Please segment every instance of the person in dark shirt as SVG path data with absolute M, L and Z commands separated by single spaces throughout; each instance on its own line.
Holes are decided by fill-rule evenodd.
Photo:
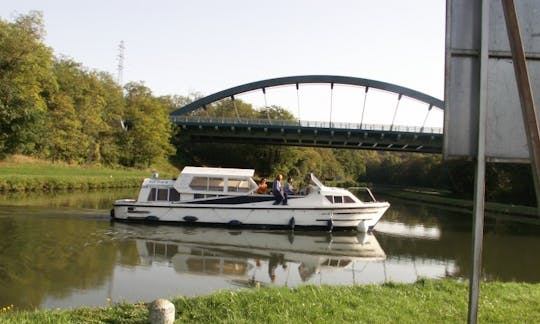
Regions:
M 287 198 L 288 195 L 293 195 L 295 194 L 295 190 L 293 184 L 292 186 L 292 181 L 293 181 L 292 177 L 288 177 L 288 179 L 284 187 L 284 191 Z

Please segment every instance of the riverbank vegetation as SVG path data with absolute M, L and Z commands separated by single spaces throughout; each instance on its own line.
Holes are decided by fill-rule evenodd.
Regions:
M 14 155 L 0 161 L 0 192 L 9 192 L 41 190 L 46 191 L 83 189 L 81 190 L 111 188 L 131 188 L 139 186 L 144 178 L 150 177 L 152 170 L 146 169 L 110 168 L 99 166 L 84 166 L 72 165 L 64 163 L 54 163 L 24 156 Z M 157 166 L 161 172 L 161 177 L 170 178 L 176 175 L 176 171 L 173 167 L 166 165 Z
M 49 190 L 62 188 L 75 189 L 127 186 L 139 186 L 140 180 L 139 171 L 155 168 L 162 173 L 172 165 L 180 168 L 186 165 L 255 168 L 258 177 L 274 177 L 278 172 L 295 178 L 298 184 L 308 172 L 314 172 L 329 185 L 350 186 L 360 183 L 433 188 L 447 191 L 452 198 L 472 199 L 474 171 L 472 162 L 445 161 L 438 155 L 330 149 L 303 147 L 266 146 L 243 144 L 196 143 L 169 122 L 168 113 L 196 99 L 199 94 L 156 96 L 141 82 L 133 82 L 123 85 L 118 84 L 109 73 L 89 69 L 67 57 L 53 54 L 53 50 L 44 44 L 45 27 L 41 13 L 31 12 L 17 17 L 12 21 L 0 20 L 0 160 L 16 155 L 24 155 L 50 163 L 41 169 L 25 165 L 18 171 L 12 168 L 0 173 L 0 189 L 4 191 Z M 532 206 L 536 204 L 529 165 L 501 164 L 487 164 L 487 201 Z M 209 117 L 242 117 L 291 120 L 295 117 L 284 107 L 254 107 L 237 99 L 227 99 L 207 106 L 205 110 L 196 110 L 191 114 Z M 81 169 L 73 173 L 70 168 L 62 169 L 64 165 L 76 166 Z M 92 168 L 98 169 L 98 175 L 89 172 Z M 135 170 L 127 173 L 126 168 Z
M 467 318 L 468 296 L 468 285 L 465 281 L 447 280 L 421 280 L 413 284 L 403 284 L 387 283 L 380 285 L 366 285 L 341 287 L 319 286 L 303 286 L 296 288 L 257 288 L 253 290 L 224 291 L 208 296 L 189 298 L 182 297 L 172 300 L 176 310 L 176 320 L 180 322 L 215 323 L 305 323 L 343 322 L 370 323 L 452 323 L 465 322 Z M 489 282 L 481 284 L 478 322 L 517 323 L 534 323 L 540 321 L 540 285 L 534 284 Z M 113 304 L 108 307 L 98 308 L 82 308 L 70 310 L 18 311 L 8 306 L 0 310 L 0 321 L 4 323 L 39 322 L 58 323 L 143 323 L 148 321 L 148 312 L 145 303 L 129 304 L 125 303 Z
M 53 161 L 60 161 L 77 164 L 98 164 L 110 166 L 147 167 L 173 153 L 174 149 L 169 141 L 172 133 L 172 127 L 168 120 L 169 102 L 165 97 L 160 98 L 153 96 L 151 91 L 141 83 L 133 82 L 122 87 L 107 73 L 87 69 L 81 64 L 63 56 L 53 56 L 53 50 L 43 43 L 45 31 L 41 12 L 31 12 L 16 18 L 12 23 L 0 19 L 0 132 L 0 158 L 10 154 L 22 154 Z
M 460 212 L 472 213 L 473 208 L 473 201 L 470 199 L 461 199 L 457 198 L 450 192 L 431 189 L 415 188 L 403 188 L 379 187 L 377 192 L 383 194 L 388 197 L 392 197 L 409 202 L 417 202 L 423 205 L 429 205 L 442 207 Z M 519 215 L 528 218 L 537 219 L 538 215 L 536 207 L 493 202 L 487 202 L 485 206 L 485 211 L 490 215 Z

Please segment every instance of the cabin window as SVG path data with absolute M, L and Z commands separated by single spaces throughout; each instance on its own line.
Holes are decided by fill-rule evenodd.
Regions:
M 160 201 L 168 201 L 168 194 L 169 190 L 166 188 L 161 188 L 157 190 L 157 200 Z
M 194 190 L 206 190 L 207 188 L 208 182 L 208 178 L 204 177 L 194 177 L 191 182 L 190 184 L 190 188 Z
M 172 188 L 170 188 L 169 191 L 169 201 L 180 201 L 180 194 L 176 189 Z
M 160 256 L 170 258 L 174 257 L 178 252 L 178 245 L 174 244 L 167 244 L 152 242 L 146 242 L 146 249 L 149 255 L 154 256 Z
M 229 179 L 228 182 L 228 191 L 231 192 L 249 192 L 249 183 L 247 180 L 241 179 Z
M 219 178 L 209 178 L 208 181 L 209 179 L 208 184 L 209 182 L 208 189 L 210 191 L 224 191 L 224 183 L 223 179 Z
M 336 196 L 326 195 L 325 197 L 329 202 L 338 204 L 345 203 L 353 203 L 355 202 L 351 197 L 347 196 Z
M 224 183 L 223 179 L 219 178 L 198 177 L 194 177 L 191 182 L 190 184 L 190 188 L 194 190 L 209 191 L 224 191 Z
M 156 188 L 151 188 L 150 192 L 148 196 L 147 201 L 155 201 L 156 199 Z

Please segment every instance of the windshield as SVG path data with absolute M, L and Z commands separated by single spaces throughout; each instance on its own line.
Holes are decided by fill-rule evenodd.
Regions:
M 311 180 L 313 183 L 314 184 L 320 188 L 321 188 L 325 187 L 319 179 L 315 177 L 313 173 L 310 173 L 310 176 Z

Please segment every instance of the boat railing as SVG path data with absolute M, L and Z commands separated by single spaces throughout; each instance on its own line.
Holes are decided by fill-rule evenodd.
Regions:
M 350 190 L 348 191 L 354 190 L 359 191 L 363 190 L 367 192 L 372 200 L 373 202 L 377 202 L 377 201 L 370 189 L 367 187 L 350 187 L 346 189 Z

